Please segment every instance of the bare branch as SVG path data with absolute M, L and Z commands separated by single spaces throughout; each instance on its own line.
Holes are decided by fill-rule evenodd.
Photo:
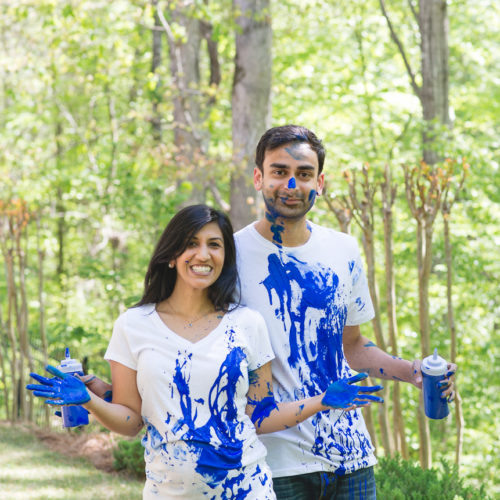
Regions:
M 410 65 L 405 52 L 403 45 L 395 31 L 386 9 L 384 0 L 379 0 L 382 12 L 387 22 L 391 35 L 391 37 L 396 44 L 401 55 L 405 66 L 407 71 L 410 78 L 410 82 L 416 96 L 421 100 L 421 89 L 416 80 L 415 75 Z
M 411 11 L 413 15 L 416 22 L 418 23 L 418 14 L 416 11 L 415 6 L 412 0 L 408 0 L 408 3 Z

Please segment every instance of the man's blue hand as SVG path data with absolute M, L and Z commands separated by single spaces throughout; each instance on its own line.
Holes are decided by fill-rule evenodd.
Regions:
M 45 402 L 52 405 L 80 405 L 91 400 L 84 383 L 77 378 L 71 375 L 63 373 L 53 366 L 48 365 L 45 370 L 55 376 L 50 379 L 31 372 L 30 376 L 43 385 L 29 384 L 25 389 L 32 390 L 34 395 L 43 398 L 49 398 Z
M 360 386 L 350 385 L 368 377 L 368 373 L 360 373 L 351 377 L 345 379 L 341 379 L 331 384 L 326 391 L 322 401 L 323 405 L 338 409 L 352 409 L 358 406 L 363 406 L 375 402 L 384 403 L 383 398 L 368 394 L 381 390 L 384 386 Z

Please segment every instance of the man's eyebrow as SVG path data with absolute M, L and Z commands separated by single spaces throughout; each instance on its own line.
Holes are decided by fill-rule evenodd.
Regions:
M 286 164 L 276 163 L 272 163 L 268 166 L 275 168 L 290 169 L 290 166 Z M 312 165 L 308 164 L 303 164 L 305 165 L 300 165 L 296 168 L 298 169 L 307 170 L 313 170 L 316 168 Z

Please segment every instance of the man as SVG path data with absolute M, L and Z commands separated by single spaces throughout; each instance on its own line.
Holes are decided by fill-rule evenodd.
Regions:
M 361 334 L 359 325 L 372 319 L 374 313 L 357 244 L 351 236 L 312 223 L 305 218 L 324 186 L 323 164 L 326 153 L 320 140 L 307 128 L 291 125 L 269 129 L 262 137 L 256 149 L 255 188 L 262 193 L 265 205 L 265 216 L 235 234 L 241 285 L 241 303 L 257 310 L 264 316 L 276 357 L 272 365 L 276 401 L 289 401 L 320 394 L 334 381 L 351 376 L 351 369 L 382 378 L 405 381 L 421 388 L 420 361 L 411 362 L 393 357 L 383 352 Z M 331 410 L 322 412 L 295 427 L 260 437 L 268 449 L 267 460 L 273 472 L 273 481 L 278 500 L 341 499 L 376 499 L 373 466 L 377 460 L 360 409 L 349 412 Z M 451 400 L 453 396 L 452 381 L 448 378 L 444 393 Z M 457 367 L 449 364 L 449 375 Z

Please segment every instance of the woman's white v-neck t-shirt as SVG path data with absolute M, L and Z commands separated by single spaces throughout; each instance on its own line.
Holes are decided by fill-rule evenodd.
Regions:
M 169 498 L 173 496 L 181 498 L 210 498 L 214 494 L 229 494 L 228 498 L 267 498 L 267 491 L 271 482 L 264 460 L 266 449 L 258 438 L 253 424 L 245 412 L 249 382 L 248 372 L 255 370 L 274 358 L 263 317 L 257 312 L 242 306 L 236 307 L 225 314 L 216 328 L 199 341 L 192 343 L 168 328 L 156 311 L 154 303 L 129 309 L 117 319 L 105 357 L 137 371 L 137 387 L 142 399 L 141 413 L 148 430 L 142 442 L 145 448 L 146 482 L 144 497 Z M 248 489 L 253 493 L 249 496 L 241 496 Z M 260 490 L 262 496 L 253 496 Z

